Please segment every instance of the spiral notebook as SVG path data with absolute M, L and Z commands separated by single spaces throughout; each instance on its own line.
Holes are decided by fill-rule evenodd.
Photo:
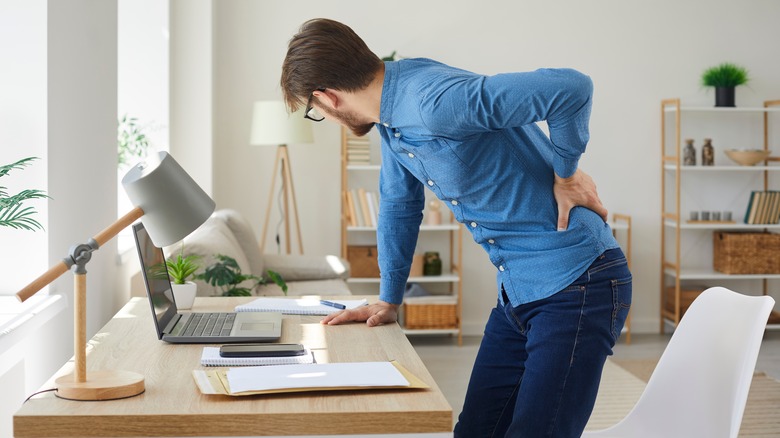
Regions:
M 279 312 L 285 314 L 312 315 L 326 315 L 342 310 L 333 307 L 321 304 L 319 298 L 303 298 L 299 299 L 281 298 L 273 298 L 263 297 L 246 304 L 240 305 L 235 307 L 235 312 Z M 368 305 L 365 299 L 359 300 L 330 300 L 334 303 L 345 305 L 345 309 L 353 309 L 358 307 Z
M 310 364 L 315 362 L 312 352 L 308 348 L 304 349 L 304 354 L 299 356 L 263 357 L 222 357 L 219 353 L 219 347 L 204 347 L 201 358 L 201 366 L 216 366 L 220 367 L 239 366 L 279 365 L 302 364 Z

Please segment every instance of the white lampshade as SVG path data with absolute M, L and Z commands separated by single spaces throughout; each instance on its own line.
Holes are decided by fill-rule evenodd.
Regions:
M 182 167 L 165 151 L 149 157 L 146 162 L 140 163 L 129 170 L 122 180 L 123 186 L 131 202 L 145 212 L 141 219 L 155 245 L 161 247 L 172 245 L 185 237 L 206 221 L 215 209 L 215 202 L 205 193 Z
M 250 145 L 272 145 L 313 143 L 311 122 L 303 117 L 302 111 L 289 114 L 283 101 L 256 101 L 254 105 L 250 141 Z

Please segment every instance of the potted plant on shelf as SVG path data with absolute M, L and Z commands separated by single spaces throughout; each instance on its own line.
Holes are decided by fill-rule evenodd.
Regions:
M 152 267 L 154 278 L 169 278 L 171 282 L 171 288 L 178 309 L 190 309 L 194 302 L 197 292 L 197 284 L 189 280 L 196 278 L 195 272 L 200 268 L 200 256 L 193 254 L 184 256 L 184 246 L 182 242 L 180 253 L 175 257 L 168 258 L 165 263 L 161 263 Z
M 24 190 L 14 195 L 9 195 L 6 187 L 0 186 L 0 226 L 8 227 L 17 229 L 33 231 L 37 229 L 43 229 L 42 225 L 32 217 L 37 212 L 32 206 L 24 206 L 24 202 L 32 199 L 49 198 L 42 190 L 29 189 Z M 12 170 L 17 169 L 21 169 L 29 165 L 37 157 L 28 157 L 7 165 L 0 165 L 0 178 L 6 175 Z
M 243 274 L 238 264 L 234 258 L 220 254 L 214 255 L 218 261 L 205 269 L 203 273 L 197 275 L 196 278 L 206 281 L 210 285 L 221 288 L 222 296 L 251 296 L 253 289 L 260 285 L 268 284 L 271 280 L 280 287 L 286 296 L 288 288 L 285 281 L 277 272 L 270 270 L 266 271 L 268 278 L 255 276 L 250 274 Z M 250 279 L 254 284 L 251 287 L 241 286 L 241 284 Z
M 744 68 L 735 64 L 727 62 L 707 69 L 703 73 L 701 79 L 702 85 L 706 87 L 715 87 L 716 93 L 716 107 L 735 107 L 735 88 L 740 85 L 746 84 L 749 80 L 748 71 Z

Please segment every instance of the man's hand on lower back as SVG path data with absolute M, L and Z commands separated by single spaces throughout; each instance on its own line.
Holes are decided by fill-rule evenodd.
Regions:
M 566 178 L 562 178 L 555 174 L 554 191 L 554 196 L 558 206 L 558 220 L 557 227 L 559 231 L 567 230 L 568 226 L 570 210 L 576 206 L 581 206 L 589 209 L 600 215 L 605 222 L 608 220 L 608 211 L 602 204 L 597 192 L 595 183 L 589 175 L 578 169 L 571 177 Z

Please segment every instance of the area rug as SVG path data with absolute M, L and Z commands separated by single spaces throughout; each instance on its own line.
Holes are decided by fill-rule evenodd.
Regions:
M 637 401 L 656 364 L 656 360 L 618 360 L 610 359 L 606 363 L 599 392 L 594 410 L 586 430 L 596 430 L 608 427 L 616 423 L 626 415 Z M 744 437 L 780 437 L 780 382 L 760 372 L 754 374 L 745 410 L 739 436 Z

